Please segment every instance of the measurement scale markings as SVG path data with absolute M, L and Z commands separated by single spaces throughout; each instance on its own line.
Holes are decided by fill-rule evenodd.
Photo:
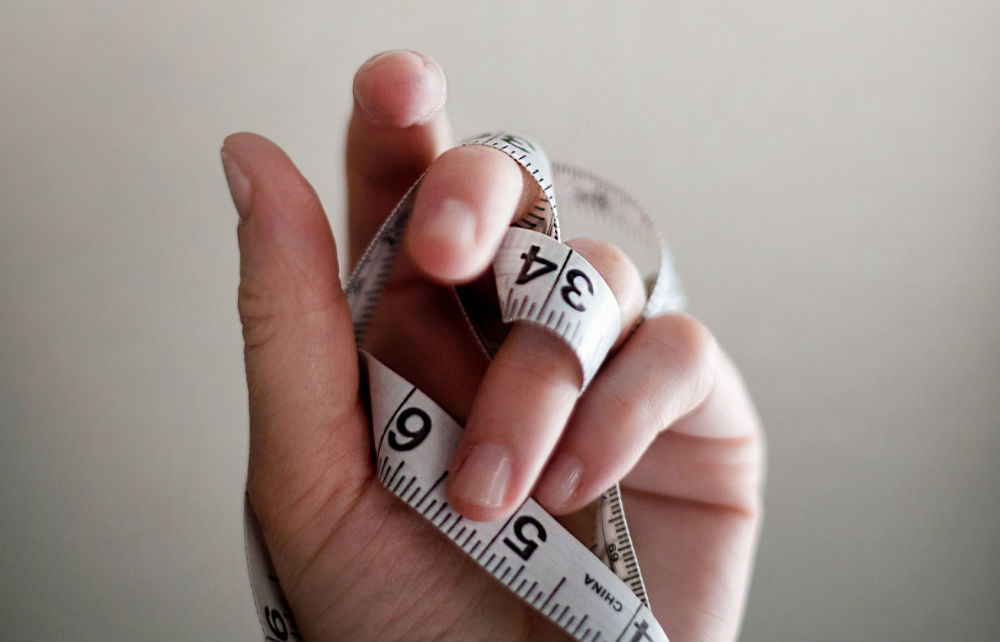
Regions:
M 528 297 L 522 298 L 516 314 L 514 315 L 521 318 L 522 314 L 528 302 Z
M 642 606 L 641 602 L 636 608 L 634 612 L 622 631 L 617 638 L 615 642 L 619 642 L 628 630 L 630 625 L 631 625 Z
M 450 538 L 452 532 L 459 524 L 464 518 L 463 516 L 459 516 L 458 518 L 452 525 L 446 533 Z M 457 539 L 465 529 L 464 525 L 462 529 L 458 534 L 455 539 Z
M 404 476 L 399 476 L 391 491 L 394 494 L 398 495 L 397 491 L 402 482 L 406 479 L 410 479 L 411 485 L 415 478 L 413 477 L 408 477 Z
M 420 506 L 427 498 L 431 492 L 436 489 L 441 482 L 447 477 L 448 473 L 446 470 L 438 479 L 425 493 L 418 504 L 413 507 L 420 511 Z
M 542 606 L 541 609 L 545 608 L 551 598 L 556 594 L 566 581 L 566 577 L 563 577 L 557 585 L 549 595 L 545 602 Z
M 401 460 L 393 473 L 386 482 L 385 486 L 389 486 L 393 484 L 400 471 L 405 464 L 405 460 Z
M 416 480 L 416 476 L 415 475 L 411 477 L 410 476 L 409 481 L 406 485 L 398 494 L 401 498 L 410 488 Z
M 568 263 L 574 252 L 570 250 L 565 259 L 543 303 L 540 309 L 544 310 L 557 286 Z
M 442 501 L 436 513 L 430 518 L 432 522 L 446 509 L 448 505 L 445 501 Z

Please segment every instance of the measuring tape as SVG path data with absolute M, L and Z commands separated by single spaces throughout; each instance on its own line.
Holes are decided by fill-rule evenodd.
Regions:
M 424 393 L 362 349 L 362 370 L 370 390 L 373 446 L 377 474 L 384 487 L 413 508 L 495 578 L 578 641 L 667 642 L 667 637 L 652 615 L 630 537 L 618 484 L 604 492 L 597 502 L 593 543 L 589 550 L 530 497 L 509 519 L 492 522 L 469 521 L 449 505 L 445 485 L 451 460 L 461 438 L 462 427 Z M 523 321 L 538 324 L 559 336 L 576 354 L 586 388 L 620 334 L 620 311 L 611 290 L 594 267 L 562 242 L 553 180 L 558 181 L 560 197 L 589 229 L 580 229 L 595 238 L 622 238 L 618 245 L 639 264 L 655 264 L 642 319 L 661 312 L 681 309 L 685 300 L 668 252 L 649 219 L 627 194 L 591 175 L 563 165 L 553 168 L 542 149 L 527 137 L 493 132 L 469 139 L 463 144 L 489 146 L 508 154 L 535 178 L 542 192 L 539 202 L 508 229 L 492 265 L 502 322 Z M 357 342 L 360 347 L 399 250 L 418 186 L 419 178 L 391 213 L 360 260 L 345 289 Z M 245 533 L 251 586 L 266 640 L 302 639 L 267 552 L 260 528 L 248 500 L 245 505 Z M 457 290 L 468 324 L 487 356 L 493 357 L 502 339 L 485 333 L 479 311 Z

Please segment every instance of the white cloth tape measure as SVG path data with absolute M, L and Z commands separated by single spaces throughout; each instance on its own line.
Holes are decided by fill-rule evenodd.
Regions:
M 425 394 L 363 350 L 362 367 L 370 389 L 373 447 L 377 473 L 384 487 L 421 514 L 494 577 L 578 641 L 667 642 L 667 637 L 652 615 L 628 530 L 618 484 L 603 493 L 597 502 L 594 543 L 589 550 L 530 497 L 508 520 L 477 523 L 464 518 L 448 504 L 444 485 L 448 469 L 463 428 Z M 559 181 L 560 196 L 575 214 L 597 226 L 599 239 L 625 234 L 618 245 L 636 260 L 631 244 L 657 263 L 642 318 L 683 307 L 684 296 L 670 256 L 651 222 L 629 196 L 596 177 L 565 166 L 552 167 L 542 149 L 527 137 L 497 132 L 468 139 L 464 144 L 490 146 L 508 154 L 536 179 L 543 193 L 537 204 L 508 230 L 493 263 L 502 322 L 529 321 L 560 335 L 578 357 L 586 387 L 621 332 L 619 307 L 609 287 L 588 262 L 561 242 L 554 181 Z M 363 255 L 345 288 L 359 347 L 394 263 L 414 200 L 419 178 L 391 213 Z M 302 639 L 271 563 L 257 520 L 248 501 L 245 506 L 246 546 L 251 585 L 265 640 Z M 492 357 L 499 344 L 481 332 L 475 312 L 463 304 L 463 311 L 486 354 Z

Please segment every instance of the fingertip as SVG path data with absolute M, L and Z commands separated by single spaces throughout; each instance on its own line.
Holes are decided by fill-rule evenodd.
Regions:
M 400 49 L 383 52 L 374 56 L 361 65 L 354 77 L 353 92 L 358 113 L 369 123 L 388 128 L 405 128 L 426 122 L 443 108 L 447 94 L 447 85 L 443 69 L 433 58 L 414 51 Z
M 475 521 L 491 521 L 504 515 L 510 502 L 510 485 L 513 467 L 513 458 L 509 449 L 498 443 L 482 442 L 471 447 L 454 470 L 447 487 L 449 500 L 464 516 Z
M 239 156 L 253 153 L 258 151 L 267 150 L 280 149 L 273 141 L 257 133 L 246 131 L 241 131 L 230 134 L 223 139 L 222 149 L 225 154 Z
M 582 475 L 583 467 L 581 460 L 574 455 L 562 451 L 552 458 L 535 489 L 534 498 L 551 513 L 562 514 L 576 509 L 578 504 L 582 503 L 576 495 Z
M 466 501 L 460 497 L 455 496 L 449 491 L 448 502 L 455 509 L 464 517 L 469 520 L 477 522 L 492 522 L 504 519 L 510 516 L 515 510 L 514 506 L 508 507 L 487 507 Z
M 489 258 L 479 242 L 479 216 L 473 207 L 459 199 L 447 198 L 437 203 L 430 215 L 415 217 L 414 223 L 406 237 L 407 250 L 416 265 L 427 275 L 436 280 L 447 283 L 464 283 L 473 279 L 483 271 Z
M 444 283 L 464 283 L 474 279 L 486 270 L 497 249 L 508 226 L 525 203 L 537 200 L 537 185 L 530 178 L 526 179 L 522 168 L 503 152 L 480 146 L 463 146 L 446 151 L 429 168 L 417 193 L 405 242 L 414 263 L 428 276 Z
M 290 220 L 308 219 L 313 223 L 325 222 L 325 217 L 321 221 L 312 215 L 322 210 L 314 190 L 285 151 L 278 144 L 263 136 L 250 132 L 239 132 L 227 136 L 224 140 L 220 153 L 236 206 L 243 220 L 258 218 L 251 211 L 269 209 L 278 212 Z

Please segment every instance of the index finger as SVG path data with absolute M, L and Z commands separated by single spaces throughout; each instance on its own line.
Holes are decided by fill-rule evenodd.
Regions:
M 409 187 L 433 161 L 452 144 L 450 127 L 444 108 L 446 97 L 446 80 L 440 65 L 427 55 L 407 50 L 391 50 L 373 56 L 357 70 L 354 80 L 354 110 L 349 126 L 346 152 L 349 210 L 350 252 L 351 262 L 355 263 L 382 223 Z

